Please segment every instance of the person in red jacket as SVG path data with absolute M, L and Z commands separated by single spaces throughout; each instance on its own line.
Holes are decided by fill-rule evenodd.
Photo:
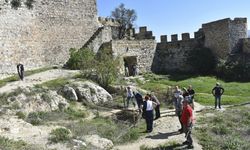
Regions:
M 191 106 L 189 105 L 187 100 L 184 100 L 183 103 L 183 109 L 181 117 L 181 120 L 183 127 L 186 139 L 186 141 L 182 143 L 185 145 L 187 144 L 188 145 L 187 149 L 193 148 L 193 141 L 191 136 L 191 132 L 193 124 L 194 119 L 193 114 L 193 110 Z

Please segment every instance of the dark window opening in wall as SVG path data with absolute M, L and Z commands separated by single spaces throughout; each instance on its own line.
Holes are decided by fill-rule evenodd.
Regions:
M 125 76 L 132 76 L 136 75 L 136 67 L 138 67 L 137 64 L 137 56 L 127 56 L 123 58 L 124 60 L 124 66 L 125 72 Z

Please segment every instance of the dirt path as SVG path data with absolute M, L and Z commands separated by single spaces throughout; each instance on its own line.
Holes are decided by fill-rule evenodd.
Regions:
M 175 113 L 173 109 L 169 110 L 165 110 L 161 111 L 161 116 L 158 120 L 154 121 L 154 127 L 153 132 L 150 133 L 141 138 L 133 143 L 131 143 L 123 145 L 116 146 L 115 149 L 122 150 L 139 150 L 140 146 L 144 145 L 148 147 L 153 147 L 173 141 L 177 143 L 181 143 L 186 140 L 185 139 L 184 134 L 180 134 L 179 135 L 178 130 L 180 127 L 179 121 L 178 119 L 175 115 Z M 194 139 L 194 150 L 201 150 L 202 146 L 198 144 L 196 139 Z M 205 107 L 203 106 L 202 106 L 197 103 L 195 105 L 195 111 L 199 111 Z M 178 149 L 186 149 L 185 145 L 177 148 Z
M 50 70 L 43 72 L 39 73 L 29 76 L 25 77 L 24 80 L 25 81 L 17 81 L 11 82 L 4 86 L 0 88 L 0 94 L 3 93 L 10 92 L 19 87 L 31 87 L 37 84 L 40 84 L 47 81 L 52 80 L 59 78 L 65 78 L 70 77 L 76 74 L 79 71 L 70 70 L 56 69 L 52 69 L 54 70 Z

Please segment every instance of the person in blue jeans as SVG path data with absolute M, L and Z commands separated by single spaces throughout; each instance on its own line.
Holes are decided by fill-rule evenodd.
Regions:
M 224 92 L 224 87 L 223 89 L 217 81 L 216 85 L 212 90 L 212 94 L 214 95 L 215 99 L 215 110 L 217 108 L 217 104 L 220 110 L 221 108 L 221 96 L 222 96 Z

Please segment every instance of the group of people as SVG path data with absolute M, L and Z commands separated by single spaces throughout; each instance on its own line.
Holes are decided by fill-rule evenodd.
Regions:
M 129 85 L 126 89 L 127 93 L 126 103 L 124 103 L 126 109 L 127 108 L 129 107 L 129 103 L 132 102 L 134 107 L 136 106 L 135 101 L 136 101 L 139 112 L 142 112 L 142 117 L 146 120 L 147 128 L 146 132 L 152 132 L 153 128 L 153 120 L 160 118 L 160 102 L 157 97 L 153 94 L 146 94 L 144 98 L 144 100 L 142 95 L 137 91 L 133 91 Z M 155 119 L 154 116 L 154 110 L 155 112 Z
M 173 92 L 173 101 L 175 109 L 175 112 L 178 117 L 181 127 L 178 131 L 181 133 L 185 133 L 186 141 L 182 143 L 188 145 L 188 148 L 193 148 L 193 141 L 191 136 L 191 132 L 193 125 L 194 118 L 193 114 L 194 104 L 194 96 L 195 92 L 190 84 L 187 90 L 184 86 L 183 90 L 179 89 L 179 87 L 177 86 L 175 86 L 175 90 Z
M 124 64 L 125 70 L 125 75 L 126 77 L 131 76 L 135 76 L 139 75 L 139 70 L 138 65 L 135 64 L 130 66 L 125 62 Z

